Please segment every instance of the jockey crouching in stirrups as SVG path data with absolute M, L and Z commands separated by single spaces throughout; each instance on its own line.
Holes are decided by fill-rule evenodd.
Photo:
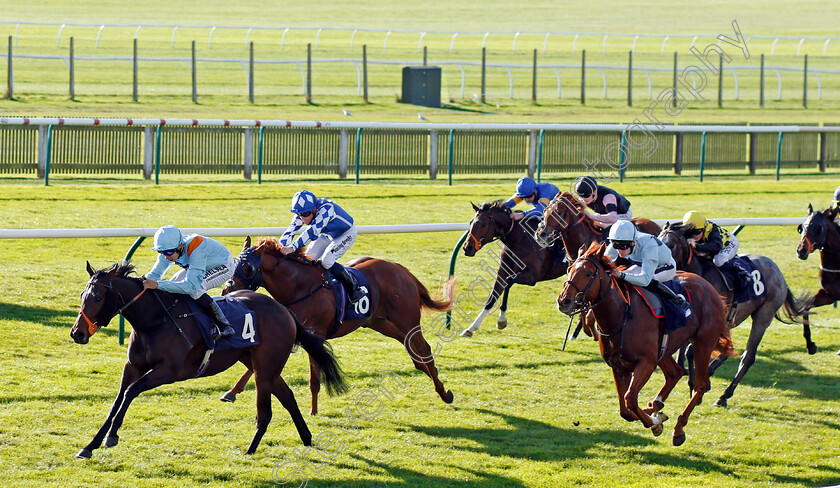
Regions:
M 546 182 L 536 183 L 531 177 L 522 177 L 517 181 L 515 193 L 510 199 L 504 202 L 505 206 L 512 209 L 518 204 L 523 201 L 532 205 L 534 208 L 522 213 L 513 213 L 512 216 L 515 220 L 534 216 L 542 219 L 544 211 L 552 199 L 559 193 L 559 189 L 555 185 Z
M 632 212 L 630 208 L 630 202 L 622 195 L 616 191 L 604 186 L 597 184 L 596 180 L 590 176 L 584 176 L 575 183 L 574 188 L 575 192 L 593 213 L 589 216 L 597 222 L 602 228 L 607 229 L 616 222 L 620 220 L 631 220 L 632 216 Z
M 326 198 L 318 198 L 309 190 L 301 190 L 292 197 L 291 213 L 295 214 L 290 224 L 279 240 L 281 251 L 285 256 L 292 253 L 314 240 L 309 246 L 306 252 L 309 259 L 320 260 L 322 265 L 336 276 L 347 289 L 351 302 L 357 303 L 364 295 L 355 279 L 337 260 L 347 252 L 357 238 L 357 231 L 352 217 L 338 205 Z M 309 227 L 293 242 L 294 236 L 305 225 Z

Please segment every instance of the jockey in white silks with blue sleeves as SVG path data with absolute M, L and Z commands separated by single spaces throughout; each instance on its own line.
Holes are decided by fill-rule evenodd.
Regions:
M 660 282 L 673 280 L 676 270 L 676 265 L 669 248 L 655 237 L 649 234 L 637 231 L 633 223 L 627 220 L 620 220 L 611 226 L 608 239 L 610 243 L 604 254 L 614 261 L 621 257 L 633 264 L 624 271 L 613 269 L 614 276 L 627 282 L 647 289 L 663 296 L 679 307 L 687 318 L 691 313 L 689 303 Z
M 512 217 L 516 220 L 526 217 L 536 216 L 542 218 L 545 209 L 553 198 L 559 193 L 559 189 L 555 185 L 545 182 L 538 183 L 529 177 L 522 177 L 517 181 L 515 194 L 503 204 L 508 208 L 512 208 L 523 201 L 534 206 L 534 208 L 527 211 L 523 214 L 514 213 Z
M 323 267 L 332 272 L 344 285 L 348 292 L 351 302 L 355 303 L 363 297 L 363 293 L 355 279 L 337 260 L 347 252 L 357 238 L 357 231 L 352 217 L 337 204 L 326 198 L 318 198 L 309 190 L 301 190 L 292 197 L 291 213 L 295 214 L 290 224 L 279 240 L 281 251 L 284 255 L 292 253 L 313 241 L 309 246 L 306 252 L 310 259 L 320 260 Z M 294 240 L 295 235 L 305 225 L 309 227 Z
M 151 270 L 143 276 L 143 286 L 147 289 L 158 289 L 172 293 L 190 295 L 196 302 L 216 323 L 218 330 L 214 336 L 214 340 L 236 334 L 234 330 L 214 300 L 208 295 L 207 291 L 223 284 L 232 277 L 235 269 L 234 260 L 229 250 L 217 241 L 197 234 L 183 236 L 178 228 L 169 224 L 155 232 L 153 250 L 158 252 L 158 258 Z M 169 280 L 160 280 L 173 263 L 182 268 Z

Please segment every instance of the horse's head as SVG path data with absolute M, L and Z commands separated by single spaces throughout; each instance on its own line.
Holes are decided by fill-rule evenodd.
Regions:
M 251 247 L 251 237 L 247 236 L 243 246 L 243 250 L 235 260 L 235 268 L 233 277 L 226 283 L 221 295 L 225 295 L 233 291 L 247 289 L 255 292 L 262 284 L 262 278 L 261 265 L 262 257 L 260 247 Z
M 829 228 L 833 223 L 830 209 L 814 212 L 812 205 L 809 204 L 808 209 L 809 213 L 805 221 L 798 226 L 797 230 L 800 234 L 801 238 L 796 250 L 797 256 L 802 260 L 806 260 L 808 256 L 815 251 L 822 249 L 825 245 Z
M 469 235 L 463 246 L 465 255 L 472 256 L 486 244 L 491 242 L 497 238 L 502 237 L 508 233 L 511 229 L 513 224 L 513 219 L 511 209 L 505 206 L 502 201 L 495 201 L 490 203 L 485 203 L 480 206 L 472 205 L 476 213 L 470 223 Z
M 596 303 L 602 292 L 602 286 L 606 282 L 608 287 L 612 284 L 608 272 L 613 266 L 608 257 L 603 256 L 607 247 L 605 243 L 593 243 L 586 251 L 579 256 L 569 268 L 569 275 L 557 299 L 558 311 L 568 315 L 573 315 L 577 309 L 581 308 L 587 303 Z
M 555 197 L 549 204 L 544 212 L 544 217 L 538 226 L 535 235 L 536 240 L 542 245 L 547 247 L 555 240 L 559 237 L 559 233 L 565 232 L 586 218 L 586 214 L 582 204 L 570 192 L 563 192 Z
M 81 304 L 79 313 L 71 329 L 70 336 L 76 343 L 87 344 L 90 338 L 99 328 L 107 326 L 110 321 L 118 312 L 120 300 L 125 301 L 119 292 L 114 287 L 114 278 L 125 277 L 134 271 L 134 266 L 126 261 L 112 265 L 110 269 L 94 271 L 89 262 L 86 266 L 90 279 L 81 294 Z
M 680 222 L 672 225 L 669 221 L 659 234 L 658 239 L 670 249 L 678 269 L 684 269 L 692 261 L 692 249 L 687 240 L 684 234 L 684 229 Z

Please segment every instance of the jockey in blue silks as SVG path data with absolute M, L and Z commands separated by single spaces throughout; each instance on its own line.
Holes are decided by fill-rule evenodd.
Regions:
M 531 177 L 522 177 L 517 181 L 515 194 L 503 204 L 511 209 L 524 200 L 535 207 L 522 214 L 514 214 L 514 219 L 518 219 L 535 216 L 542 218 L 545 209 L 553 198 L 559 193 L 559 189 L 553 184 L 544 182 L 536 183 Z
M 145 289 L 159 289 L 166 292 L 190 295 L 196 302 L 216 323 L 218 330 L 214 336 L 214 340 L 236 334 L 234 330 L 217 304 L 206 292 L 225 283 L 232 277 L 235 269 L 234 260 L 229 250 L 220 243 L 210 238 L 195 234 L 184 236 L 176 226 L 166 225 L 158 230 L 154 236 L 154 244 L 151 249 L 159 253 L 156 262 L 150 271 L 143 276 L 143 285 Z M 160 280 L 173 263 L 182 268 L 169 280 Z
M 363 297 L 363 293 L 355 279 L 337 260 L 347 252 L 357 238 L 357 231 L 352 217 L 337 204 L 326 198 L 318 198 L 309 190 L 301 190 L 292 197 L 291 211 L 294 215 L 290 224 L 279 240 L 283 255 L 291 254 L 311 241 L 306 253 L 312 260 L 320 260 L 322 265 L 333 273 L 345 286 L 350 297 L 351 302 L 355 303 Z M 293 241 L 295 234 L 305 226 L 309 226 Z
M 613 269 L 613 275 L 617 278 L 662 295 L 680 308 L 687 318 L 691 313 L 688 302 L 660 282 L 672 280 L 677 269 L 669 248 L 655 237 L 649 234 L 637 231 L 633 223 L 627 220 L 620 220 L 611 226 L 608 239 L 610 243 L 604 254 L 614 261 L 621 258 L 633 264 L 624 271 Z

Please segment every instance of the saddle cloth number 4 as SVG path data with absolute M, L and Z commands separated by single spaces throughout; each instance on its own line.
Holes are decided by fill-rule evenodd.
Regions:
M 249 313 L 244 316 L 244 321 L 243 328 L 241 336 L 243 340 L 247 340 L 253 343 L 256 334 L 253 319 L 254 314 Z

